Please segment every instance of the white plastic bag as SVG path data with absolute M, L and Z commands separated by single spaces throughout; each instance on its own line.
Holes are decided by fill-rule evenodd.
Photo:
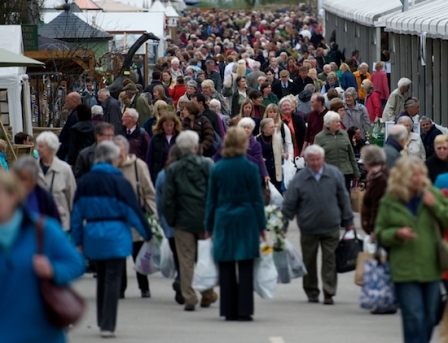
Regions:
M 171 279 L 175 276 L 176 270 L 175 266 L 174 257 L 170 247 L 168 239 L 164 238 L 160 248 L 161 259 L 160 260 L 160 267 L 159 267 L 161 272 L 164 277 Z
M 307 275 L 307 269 L 298 253 L 291 242 L 289 240 L 285 239 L 285 249 L 287 253 L 288 260 L 290 269 L 290 274 L 291 278 L 299 278 L 304 276 Z
M 363 251 L 374 255 L 377 249 L 377 244 L 371 242 L 371 238 L 370 235 L 366 235 L 364 238 L 363 247 Z
M 283 171 L 284 185 L 287 190 L 289 185 L 289 184 L 295 175 L 297 170 L 293 163 L 292 164 L 291 160 L 287 159 L 288 160 L 285 160 L 282 167 L 283 167 Z
M 299 169 L 303 169 L 305 166 L 305 159 L 302 157 L 296 157 L 295 160 L 295 164 L 298 170 Z
M 275 266 L 272 253 L 261 253 L 260 258 L 254 261 L 254 290 L 261 298 L 265 299 L 269 299 L 273 298 L 275 289 L 277 283 L 278 275 L 277 270 Z
M 270 205 L 273 205 L 281 208 L 282 207 L 283 199 L 282 195 L 280 193 L 274 185 L 270 182 L 267 184 L 269 185 L 270 193 Z
M 139 273 L 145 275 L 150 275 L 160 270 L 159 269 L 154 262 L 154 253 L 157 249 L 160 254 L 160 250 L 158 247 L 158 243 L 154 244 L 154 239 L 149 242 L 144 242 L 138 254 L 135 262 L 134 269 Z
M 213 244 L 211 239 L 204 240 L 198 240 L 198 255 L 197 262 L 195 266 L 194 271 L 192 287 L 199 291 L 203 291 L 211 289 L 218 285 L 219 280 L 218 269 L 213 259 Z

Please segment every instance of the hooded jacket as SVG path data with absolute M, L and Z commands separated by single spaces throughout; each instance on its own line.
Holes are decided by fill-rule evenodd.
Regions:
M 304 90 L 298 94 L 298 111 L 299 111 L 305 114 L 306 118 L 304 118 L 306 122 L 309 113 L 311 112 L 311 106 L 310 101 L 313 93 L 308 90 Z
M 69 165 L 74 165 L 79 154 L 81 150 L 90 146 L 95 143 L 94 133 L 95 127 L 90 120 L 88 121 L 78 121 L 70 130 L 70 140 L 68 156 L 68 161 L 67 161 Z

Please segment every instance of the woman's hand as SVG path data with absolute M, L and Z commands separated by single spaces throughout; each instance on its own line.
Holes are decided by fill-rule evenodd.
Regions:
M 423 200 L 424 204 L 430 208 L 434 207 L 434 206 L 436 202 L 435 196 L 431 192 L 427 191 L 426 190 L 423 196 Z
M 406 242 L 414 239 L 417 238 L 417 234 L 414 232 L 413 232 L 412 228 L 407 227 L 403 227 L 403 228 L 398 229 L 396 233 L 396 237 Z
M 267 241 L 266 234 L 266 230 L 264 230 L 260 232 L 260 235 L 264 243 L 265 242 Z
M 33 257 L 33 262 L 34 270 L 38 277 L 45 279 L 52 279 L 54 274 L 54 271 L 52 266 L 50 262 L 47 257 L 43 255 L 35 254 Z
M 284 154 L 284 159 L 287 160 L 288 160 L 289 156 L 289 154 L 287 153 Z
M 265 184 L 268 184 L 269 180 L 270 182 L 270 177 L 268 176 L 264 178 Z
M 205 232 L 205 237 L 204 235 L 205 239 L 209 239 L 210 238 L 211 240 L 212 236 L 212 233 L 208 232 Z

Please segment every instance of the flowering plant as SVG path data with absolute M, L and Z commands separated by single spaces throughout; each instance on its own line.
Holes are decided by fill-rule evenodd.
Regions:
M 271 253 L 272 253 L 273 249 L 272 246 L 266 243 L 263 243 L 261 246 L 261 252 L 263 255 L 267 255 Z
M 162 242 L 164 237 L 164 233 L 159 220 L 155 215 L 151 214 L 147 214 L 147 216 L 148 222 L 152 230 L 153 235 L 155 239 L 156 239 L 160 242 Z
M 285 240 L 284 242 L 285 237 L 284 226 L 285 222 L 283 216 L 279 207 L 273 205 L 269 205 L 265 207 L 265 214 L 267 219 L 267 223 L 266 230 L 270 232 L 271 236 L 273 236 L 274 245 L 273 246 L 274 251 L 283 251 L 285 248 Z

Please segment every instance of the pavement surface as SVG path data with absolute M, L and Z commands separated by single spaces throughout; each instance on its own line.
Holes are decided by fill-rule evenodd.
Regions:
M 399 313 L 394 315 L 372 315 L 358 306 L 360 288 L 354 284 L 354 272 L 338 275 L 338 290 L 334 306 L 322 305 L 322 296 L 319 304 L 309 304 L 302 288 L 302 279 L 295 279 L 289 284 L 277 284 L 274 300 L 264 300 L 255 294 L 255 313 L 253 322 L 227 322 L 219 316 L 219 301 L 206 310 L 198 307 L 195 312 L 186 312 L 174 300 L 174 293 L 171 287 L 172 281 L 164 278 L 158 273 L 149 277 L 152 297 L 148 299 L 142 299 L 132 267 L 132 260 L 128 259 L 128 288 L 126 292 L 126 299 L 120 300 L 117 320 L 116 337 L 112 341 L 118 343 L 168 342 L 185 343 L 308 343 L 358 343 L 402 342 L 401 319 Z M 87 274 L 74 286 L 88 301 L 88 311 L 83 319 L 69 334 L 69 343 L 91 343 L 105 341 L 99 337 L 99 330 L 96 325 L 95 293 L 96 281 L 91 274 Z M 299 234 L 296 223 L 290 225 L 288 237 L 300 253 Z M 438 331 L 436 328 L 432 343 L 438 342 Z M 359 228 L 359 215 L 356 219 Z

